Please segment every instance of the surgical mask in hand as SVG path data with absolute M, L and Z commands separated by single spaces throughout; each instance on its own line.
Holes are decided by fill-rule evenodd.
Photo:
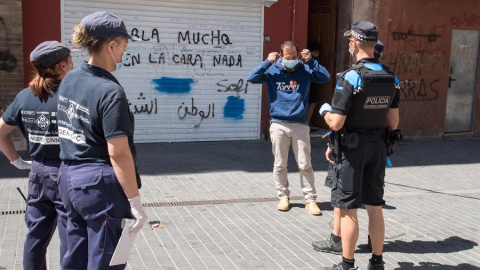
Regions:
M 292 69 L 301 61 L 298 59 L 292 60 L 288 60 L 282 59 L 282 63 L 283 63 L 285 67 Z

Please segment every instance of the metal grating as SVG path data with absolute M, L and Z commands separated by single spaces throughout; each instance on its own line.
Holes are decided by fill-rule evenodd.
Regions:
M 24 214 L 25 214 L 25 210 L 9 210 L 5 211 L 1 211 L 0 213 L 2 214 L 0 214 L 1 216 L 6 215 Z
M 263 198 L 247 198 L 235 199 L 213 200 L 186 201 L 168 202 L 161 202 L 143 203 L 143 207 L 162 207 L 185 206 L 205 205 L 226 204 L 243 203 L 266 202 L 277 201 L 279 197 L 265 197 Z M 0 216 L 9 215 L 21 214 L 25 214 L 25 210 L 9 210 L 7 211 L 1 211 Z M 289 200 L 302 200 L 305 198 L 302 196 L 292 196 Z
M 169 202 L 144 203 L 143 206 L 146 207 L 159 207 L 182 206 L 206 205 L 222 204 L 241 203 L 264 202 L 277 201 L 279 197 L 266 197 L 262 198 L 247 198 L 235 199 L 213 200 L 187 201 Z M 289 198 L 291 200 L 302 200 L 305 198 L 302 196 L 294 196 Z

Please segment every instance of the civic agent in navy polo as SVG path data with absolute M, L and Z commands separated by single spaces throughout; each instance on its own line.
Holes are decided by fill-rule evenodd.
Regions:
M 272 149 L 274 160 L 273 176 L 280 202 L 277 206 L 278 211 L 289 211 L 289 184 L 287 176 L 288 153 L 291 145 L 297 161 L 300 173 L 300 182 L 305 198 L 305 208 L 313 215 L 322 215 L 316 203 L 316 192 L 314 184 L 314 175 L 311 160 L 310 129 L 307 122 L 310 88 L 310 83 L 324 83 L 329 81 L 330 76 L 326 69 L 320 65 L 312 56 L 310 50 L 304 49 L 299 53 L 297 45 L 292 41 L 286 41 L 280 47 L 281 53 L 273 52 L 269 54 L 267 59 L 256 67 L 249 75 L 248 82 L 258 84 L 263 82 L 267 84 L 271 120 L 270 129 L 270 136 L 272 143 Z
M 62 260 L 67 248 L 65 228 L 66 224 L 66 211 L 60 198 L 58 188 L 58 172 L 61 162 L 59 156 L 60 150 L 56 116 L 58 96 L 57 89 L 62 79 L 73 67 L 69 49 L 57 41 L 47 41 L 40 44 L 31 52 L 30 59 L 35 69 L 35 77 L 29 82 L 29 87 L 21 91 L 4 113 L 0 121 L 0 150 L 4 153 L 14 166 L 19 169 L 30 170 L 27 202 L 25 218 L 28 230 L 24 246 L 23 269 L 46 269 L 46 251 L 56 227 L 60 238 L 60 260 Z M 9 134 L 15 127 L 19 127 L 29 145 L 29 153 L 33 161 L 24 161 L 15 149 Z
M 373 253 L 368 265 L 367 270 L 384 270 L 384 264 L 382 255 L 385 230 L 382 206 L 386 203 L 383 199 L 384 191 L 384 183 L 387 148 L 384 141 L 385 137 L 384 128 L 396 129 L 399 122 L 399 81 L 391 71 L 378 62 L 374 55 L 374 48 L 376 44 L 378 35 L 378 28 L 373 24 L 367 21 L 360 21 L 353 24 L 352 29 L 343 34 L 349 39 L 349 52 L 357 60 L 357 64 L 343 73 L 337 81 L 331 106 L 326 103 L 320 108 L 320 113 L 332 130 L 332 140 L 333 149 L 328 147 L 325 154 L 325 159 L 336 167 L 336 175 L 331 193 L 331 201 L 334 208 L 334 226 L 340 226 L 341 230 L 334 228 L 334 232 L 340 232 L 341 235 L 331 235 L 330 239 L 325 241 L 317 241 L 312 244 L 316 250 L 330 252 L 334 251 L 343 253 L 342 262 L 328 269 L 338 270 L 353 269 L 355 264 L 354 255 L 359 230 L 358 225 L 357 210 L 364 203 L 369 217 L 369 232 Z
M 88 50 L 89 59 L 65 78 L 59 90 L 58 119 L 62 164 L 60 168 L 60 190 L 68 215 L 67 226 L 68 250 L 63 260 L 62 269 L 124 269 L 126 265 L 109 266 L 111 259 L 122 232 L 121 224 L 123 218 L 136 218 L 136 222 L 129 233 L 137 233 L 143 226 L 147 219 L 141 203 L 135 173 L 135 168 L 129 138 L 133 137 L 132 120 L 124 89 L 111 73 L 123 66 L 122 57 L 131 38 L 122 20 L 109 12 L 102 11 L 87 15 L 73 30 L 72 41 L 74 45 Z

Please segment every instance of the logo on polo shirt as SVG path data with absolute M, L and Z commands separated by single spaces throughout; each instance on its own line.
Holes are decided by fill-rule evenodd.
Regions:
M 364 107 L 364 109 L 383 109 L 388 108 L 388 106 L 390 102 L 390 96 L 378 96 L 374 97 L 368 97 L 366 100 Z
M 44 130 L 49 126 L 50 122 L 48 118 L 46 118 L 44 114 L 40 114 L 42 115 L 35 120 L 37 121 L 35 121 L 38 126 L 43 130 Z
M 59 135 L 60 138 L 68 139 L 69 140 L 76 144 L 86 144 L 85 135 L 76 133 L 66 128 L 62 127 L 58 127 Z
M 67 116 L 70 121 L 70 123 L 72 118 L 75 114 L 73 104 L 69 104 L 71 105 L 69 107 L 65 112 Z

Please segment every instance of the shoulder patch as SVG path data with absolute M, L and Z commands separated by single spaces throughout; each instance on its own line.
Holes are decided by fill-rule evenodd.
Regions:
M 345 80 L 351 84 L 354 89 L 361 85 L 361 78 L 359 74 L 354 70 L 349 70 L 351 71 L 346 72 L 343 77 L 344 79 Z

